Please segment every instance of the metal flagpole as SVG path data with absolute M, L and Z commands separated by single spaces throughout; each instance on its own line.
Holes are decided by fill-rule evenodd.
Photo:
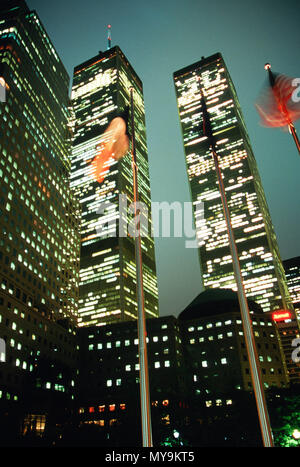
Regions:
M 300 143 L 297 135 L 296 130 L 293 123 L 289 123 L 289 129 L 292 135 L 298 151 L 298 152 L 300 156 Z
M 132 152 L 133 181 L 134 195 L 134 211 L 136 223 L 135 242 L 136 274 L 137 291 L 138 313 L 138 332 L 140 373 L 140 393 L 141 415 L 143 447 L 153 447 L 152 437 L 151 416 L 148 364 L 146 334 L 146 326 L 144 306 L 143 284 L 142 265 L 141 237 L 140 232 L 140 222 L 137 226 L 137 217 L 139 214 L 137 202 L 139 201 L 137 172 L 136 149 L 134 122 L 134 110 L 133 87 L 130 87 L 131 118 Z
M 263 387 L 254 337 L 247 300 L 245 293 L 237 250 L 226 197 L 221 171 L 219 166 L 218 157 L 213 147 L 212 152 L 217 175 L 218 179 L 223 208 L 226 221 L 232 258 L 233 262 L 234 275 L 236 280 L 238 294 L 238 298 L 241 312 L 244 332 L 250 367 L 253 385 L 262 434 L 263 442 L 265 447 L 273 447 L 273 440 Z
M 273 447 L 273 438 L 267 408 L 256 347 L 247 300 L 244 288 L 242 276 L 238 254 L 228 206 L 226 196 L 221 170 L 219 164 L 218 156 L 216 152 L 209 121 L 204 121 L 204 127 L 208 127 L 211 134 L 207 135 L 210 139 L 210 146 L 212 153 L 217 176 L 224 214 L 226 222 L 233 265 L 234 274 L 237 287 L 237 291 L 243 326 L 245 339 L 253 385 L 259 419 L 262 435 L 263 443 L 265 447 Z M 204 111 L 208 120 L 209 120 L 202 91 L 199 83 L 200 92 L 202 100 L 203 110 L 203 119 L 205 119 Z

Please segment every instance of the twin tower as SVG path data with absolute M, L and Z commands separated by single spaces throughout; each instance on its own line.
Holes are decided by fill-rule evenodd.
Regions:
M 292 308 L 275 234 L 260 178 L 235 89 L 222 56 L 218 53 L 174 73 L 174 81 L 191 197 L 194 208 L 194 223 L 196 230 L 203 285 L 206 288 L 229 288 L 236 290 L 228 239 L 216 174 L 208 141 L 203 132 L 201 96 L 204 96 L 215 140 L 239 256 L 246 294 L 248 298 L 257 302 L 265 311 Z M 100 181 L 91 176 L 91 165 L 106 137 L 105 131 L 114 118 L 127 115 L 130 108 L 130 89 L 134 89 L 134 118 L 126 120 L 128 138 L 132 133 L 131 122 L 134 120 L 140 201 L 146 206 L 151 219 L 151 197 L 145 123 L 145 114 L 142 83 L 120 48 L 116 46 L 77 66 L 74 71 L 71 99 L 73 115 L 72 120 L 71 185 L 81 205 L 81 237 L 78 326 L 100 325 L 137 318 L 134 238 L 130 234 L 118 235 L 119 229 L 114 230 L 115 225 L 119 226 L 124 214 L 120 208 L 120 200 L 124 198 L 129 205 L 133 201 L 132 162 L 130 151 L 122 158 L 108 161 L 104 167 L 104 175 Z M 147 318 L 158 316 L 158 293 L 153 234 L 142 236 L 142 252 L 145 313 Z M 199 212 L 199 205 L 205 214 Z

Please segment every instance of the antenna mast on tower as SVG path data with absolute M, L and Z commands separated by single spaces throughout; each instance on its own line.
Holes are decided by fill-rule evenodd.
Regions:
M 111 47 L 111 26 L 110 24 L 107 26 L 108 30 L 108 44 L 107 49 L 108 51 Z

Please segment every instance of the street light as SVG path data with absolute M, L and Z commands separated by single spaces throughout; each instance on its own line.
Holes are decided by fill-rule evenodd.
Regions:
M 294 430 L 292 434 L 292 435 L 295 440 L 295 441 L 299 442 L 300 438 L 300 431 L 298 429 L 294 429 Z

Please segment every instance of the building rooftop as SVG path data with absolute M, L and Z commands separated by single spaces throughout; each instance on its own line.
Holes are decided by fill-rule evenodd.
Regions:
M 240 312 L 237 293 L 229 289 L 220 289 L 212 288 L 206 290 L 201 293 L 182 311 L 178 317 L 181 320 L 190 320 L 210 316 L 232 312 Z M 248 305 L 251 312 L 259 313 L 263 313 L 262 307 L 252 300 L 248 300 Z

